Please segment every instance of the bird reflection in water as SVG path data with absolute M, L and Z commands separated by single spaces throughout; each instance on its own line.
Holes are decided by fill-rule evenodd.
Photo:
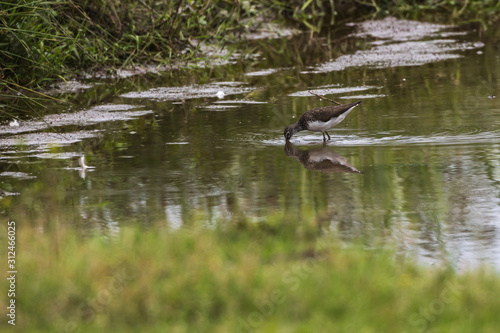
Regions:
M 347 161 L 346 158 L 331 150 L 327 149 L 326 145 L 307 149 L 299 149 L 293 145 L 290 141 L 287 141 L 285 145 L 285 151 L 287 156 L 295 157 L 305 168 L 313 171 L 330 172 L 337 173 L 335 172 L 358 173 L 362 174 L 362 172 L 358 170 Z

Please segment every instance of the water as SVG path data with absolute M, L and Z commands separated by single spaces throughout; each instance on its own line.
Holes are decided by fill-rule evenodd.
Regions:
M 243 213 L 255 223 L 264 223 L 266 214 L 281 212 L 303 216 L 313 213 L 318 215 L 318 230 L 338 233 L 345 242 L 362 237 L 369 247 L 395 243 L 400 255 L 411 256 L 426 264 L 450 262 L 459 269 L 473 267 L 479 263 L 500 267 L 500 99 L 487 97 L 498 93 L 499 56 L 495 44 L 474 32 L 450 27 L 402 22 L 390 19 L 382 22 L 342 27 L 325 37 L 310 39 L 308 35 L 247 41 L 247 51 L 218 66 L 133 76 L 121 80 L 103 79 L 81 83 L 72 91 L 60 93 L 58 97 L 77 96 L 74 105 L 55 104 L 47 110 L 39 109 L 37 119 L 21 119 L 18 126 L 10 126 L 7 119 L 0 128 L 0 178 L 3 197 L 0 201 L 1 216 L 51 232 L 69 226 L 87 232 L 117 234 L 123 225 L 137 224 L 146 225 L 161 224 L 177 229 L 191 224 L 194 216 L 203 215 L 207 227 L 231 220 L 232 216 Z M 285 145 L 282 131 L 306 110 L 330 104 L 309 94 L 309 90 L 345 103 L 356 100 L 363 101 L 345 121 L 329 132 L 333 140 L 323 147 L 321 133 L 301 132 L 293 136 L 291 145 Z M 79 164 L 80 155 L 86 155 L 86 164 L 95 168 L 82 169 Z

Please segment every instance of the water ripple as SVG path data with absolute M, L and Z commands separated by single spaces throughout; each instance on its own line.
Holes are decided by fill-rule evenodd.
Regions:
M 378 137 L 364 137 L 357 135 L 353 135 L 331 134 L 331 140 L 328 144 L 339 146 L 366 146 L 377 145 L 381 146 L 422 145 L 465 145 L 487 143 L 500 143 L 500 131 L 494 132 L 473 132 L 456 134 L 440 133 L 429 136 L 414 136 L 398 135 Z M 316 144 L 322 142 L 321 134 L 313 134 L 297 135 L 291 140 L 296 144 Z M 280 137 L 279 139 L 263 140 L 262 142 L 268 145 L 283 145 L 285 141 Z

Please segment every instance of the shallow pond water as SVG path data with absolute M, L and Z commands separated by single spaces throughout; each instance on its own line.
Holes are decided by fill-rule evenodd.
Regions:
M 249 40 L 246 45 L 248 52 L 231 58 L 222 65 L 135 76 L 120 80 L 85 81 L 84 91 L 64 93 L 76 95 L 75 105 L 55 105 L 35 119 L 21 119 L 19 125 L 6 123 L 0 126 L 0 178 L 3 198 L 0 203 L 2 217 L 48 230 L 67 225 L 89 232 L 117 233 L 125 224 L 164 224 L 176 229 L 191 224 L 194 216 L 202 214 L 207 227 L 230 220 L 235 214 L 243 214 L 256 223 L 264 223 L 266 214 L 280 212 L 302 216 L 318 215 L 318 230 L 338 233 L 345 242 L 362 237 L 369 247 L 395 243 L 400 254 L 415 256 L 422 262 L 431 264 L 448 261 L 460 269 L 483 262 L 500 269 L 500 98 L 496 99 L 500 59 L 497 46 L 473 32 L 453 27 L 389 19 L 345 26 L 320 38 L 311 39 L 305 34 L 270 40 Z M 333 139 L 324 147 L 321 133 L 299 132 L 286 146 L 282 131 L 308 109 L 330 104 L 311 95 L 308 90 L 342 102 L 363 101 L 345 121 L 329 132 Z M 83 154 L 90 168 L 80 168 L 78 160 Z

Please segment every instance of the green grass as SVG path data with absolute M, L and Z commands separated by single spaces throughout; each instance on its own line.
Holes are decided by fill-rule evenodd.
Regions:
M 500 4 L 493 0 L 469 0 L 465 1 L 439 0 L 364 0 L 347 1 L 331 0 L 264 0 L 249 0 L 245 1 L 225 0 L 208 1 L 194 0 L 158 1 L 146 0 L 142 1 L 92 0 L 79 1 L 69 0 L 22 0 L 18 1 L 0 0 L 0 91 L 17 94 L 20 86 L 31 88 L 42 88 L 57 80 L 66 80 L 84 71 L 109 70 L 146 63 L 163 64 L 200 57 L 197 42 L 229 44 L 239 42 L 249 30 L 256 29 L 264 21 L 277 21 L 317 32 L 343 20 L 357 20 L 365 14 L 375 13 L 396 15 L 426 13 L 443 13 L 439 18 L 447 23 L 480 22 L 484 28 L 499 17 Z
M 421 267 L 410 261 L 398 259 L 393 249 L 366 250 L 362 245 L 344 245 L 332 235 L 320 233 L 313 218 L 300 221 L 293 217 L 271 216 L 261 223 L 248 223 L 241 219 L 214 229 L 193 226 L 177 232 L 163 227 L 148 231 L 124 226 L 116 236 L 97 233 L 89 237 L 62 227 L 47 231 L 26 227 L 17 230 L 17 330 L 27 332 L 301 332 L 496 332 L 500 327 L 499 309 L 500 277 L 483 269 L 460 274 L 447 267 Z M 1 297 L 0 306 L 5 310 L 7 298 Z M 7 290 L 6 279 L 1 279 L 1 290 Z M 7 326 L 5 316 L 0 326 Z

